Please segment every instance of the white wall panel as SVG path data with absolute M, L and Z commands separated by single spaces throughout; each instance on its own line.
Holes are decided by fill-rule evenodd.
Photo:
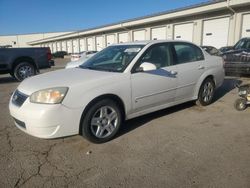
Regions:
M 79 43 L 78 39 L 74 39 L 73 42 L 73 53 L 79 53 Z
M 87 38 L 87 50 L 90 51 L 94 50 L 94 42 L 92 36 L 91 38 Z
M 213 46 L 217 48 L 224 47 L 222 46 L 227 46 L 228 42 L 229 24 L 229 17 L 225 18 L 221 18 L 209 20 L 205 20 L 203 23 L 203 40 L 202 44 L 205 45 Z
M 86 47 L 85 40 L 86 39 L 82 38 L 80 40 L 80 49 L 81 53 L 82 51 L 86 51 Z
M 250 37 L 250 14 L 245 14 L 247 15 L 243 15 L 242 26 L 242 31 L 241 35 L 242 39 L 244 37 Z
M 61 41 L 59 41 L 56 43 L 57 47 L 57 51 L 61 51 Z
M 193 23 L 184 23 L 186 24 L 182 24 L 174 25 L 174 40 L 183 40 L 192 42 L 193 40 Z
M 67 51 L 67 42 L 66 41 L 62 41 L 61 46 L 62 44 L 62 51 Z
M 115 35 L 113 34 L 109 34 L 111 35 L 107 35 L 106 38 L 106 46 L 107 46 L 111 45 L 115 43 Z
M 118 43 L 122 43 L 129 42 L 129 33 L 127 32 L 123 32 L 125 33 L 118 33 Z
M 97 36 L 96 39 L 96 50 L 98 51 L 102 51 L 100 50 L 104 49 L 104 47 L 103 36 Z
M 133 31 L 133 41 L 139 41 L 146 40 L 146 30 L 142 29 L 144 30 Z
M 165 25 L 164 27 L 160 27 L 154 28 L 151 29 L 151 40 L 165 40 L 167 37 L 167 33 Z
M 50 49 L 51 53 L 53 53 L 53 48 L 52 43 L 49 43 L 48 46 Z
M 67 52 L 69 53 L 73 53 L 73 51 L 72 46 L 73 48 L 72 44 L 72 40 L 68 40 L 70 41 L 67 41 Z
M 56 42 L 53 42 L 52 44 L 52 48 L 53 50 L 52 51 L 53 53 L 57 51 L 57 49 Z

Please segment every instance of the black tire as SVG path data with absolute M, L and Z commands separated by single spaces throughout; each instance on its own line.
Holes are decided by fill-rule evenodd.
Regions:
M 14 73 L 12 72 L 8 73 L 14 78 L 15 78 Z
M 14 68 L 13 71 L 12 75 L 13 74 L 15 79 L 19 81 L 21 81 L 36 74 L 36 72 L 35 68 L 33 64 L 28 62 L 22 62 L 18 63 Z
M 203 82 L 201 86 L 198 94 L 198 98 L 196 102 L 197 105 L 202 106 L 206 106 L 212 103 L 213 101 L 215 90 L 215 86 L 214 81 L 210 78 L 206 78 Z M 205 87 L 209 88 L 207 89 L 207 91 Z
M 91 142 L 96 143 L 103 143 L 108 141 L 112 139 L 116 134 L 120 128 L 120 127 L 122 123 L 122 116 L 121 111 L 119 107 L 113 100 L 109 99 L 104 99 L 97 102 L 88 109 L 86 113 L 82 118 L 81 125 L 80 124 L 81 129 L 81 133 L 83 137 L 84 137 Z M 110 120 L 112 119 L 110 115 L 111 113 L 110 114 L 106 116 L 101 115 L 101 110 L 107 108 L 107 113 L 103 114 L 107 114 L 112 111 L 117 117 L 115 120 Z M 107 134 L 105 136 L 101 136 L 101 133 L 102 130 L 103 134 Z M 97 124 L 91 122 L 96 122 L 97 118 L 99 120 Z M 97 135 L 98 133 L 100 134 L 98 137 Z M 99 127 L 100 131 L 98 132 Z M 96 117 L 99 116 L 101 117 Z
M 234 105 L 235 109 L 239 111 L 241 111 L 245 110 L 247 106 L 247 102 L 246 99 L 242 98 L 238 98 L 235 102 Z

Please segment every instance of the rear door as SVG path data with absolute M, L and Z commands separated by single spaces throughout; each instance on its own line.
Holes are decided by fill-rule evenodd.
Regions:
M 204 72 L 206 67 L 205 68 L 204 56 L 202 50 L 198 47 L 190 43 L 180 42 L 176 42 L 172 43 L 173 46 L 174 62 L 177 68 L 178 72 L 178 88 L 176 94 L 176 99 L 177 101 L 182 100 L 189 99 L 194 96 L 194 92 L 196 84 L 201 76 Z

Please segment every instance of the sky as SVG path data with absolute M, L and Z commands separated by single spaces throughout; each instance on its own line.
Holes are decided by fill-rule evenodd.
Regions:
M 160 12 L 197 4 L 202 2 L 206 2 L 209 0 L 0 0 L 0 35 L 8 35 L 32 33 L 68 31 L 72 31 L 91 28 L 108 24 L 152 14 Z

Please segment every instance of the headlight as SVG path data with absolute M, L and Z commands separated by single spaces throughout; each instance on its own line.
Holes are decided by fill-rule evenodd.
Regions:
M 57 87 L 55 88 L 51 88 L 38 91 L 33 93 L 30 97 L 30 102 L 35 103 L 52 104 L 57 104 L 62 102 L 67 93 L 68 89 L 67 87 Z

